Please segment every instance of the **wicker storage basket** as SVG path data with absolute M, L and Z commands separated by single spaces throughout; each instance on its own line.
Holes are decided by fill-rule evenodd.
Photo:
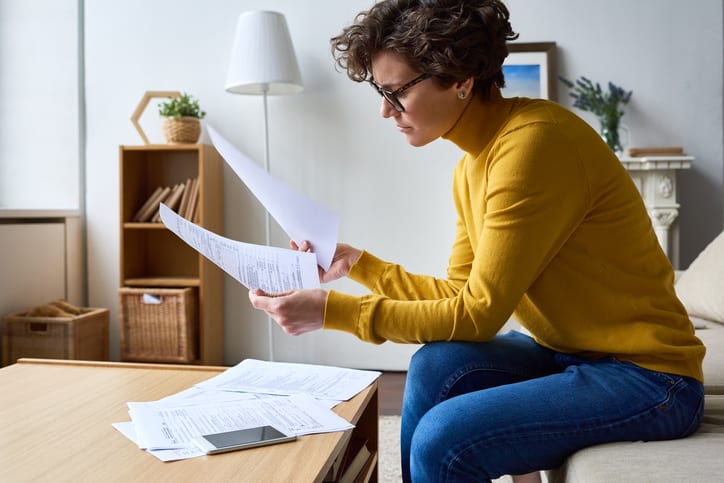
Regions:
M 148 288 L 121 288 L 119 292 L 121 340 L 121 359 L 125 361 L 160 362 L 193 362 L 197 359 L 198 335 L 197 300 L 196 292 L 193 288 L 170 289 Z
M 199 119 L 194 117 L 180 117 L 178 118 L 165 118 L 162 123 L 162 129 L 167 142 L 171 144 L 184 143 L 196 143 L 200 137 L 201 129 L 201 125 Z
M 44 317 L 28 316 L 24 313 L 13 314 L 3 317 L 2 357 L 3 365 L 11 364 L 21 357 L 59 359 L 108 360 L 109 346 L 109 310 L 102 308 L 86 308 L 82 314 L 69 317 Z

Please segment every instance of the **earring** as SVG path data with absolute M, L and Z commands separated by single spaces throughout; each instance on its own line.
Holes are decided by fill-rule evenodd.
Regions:
M 459 100 L 460 99 L 465 99 L 466 95 L 466 93 L 462 91 L 458 93 Z

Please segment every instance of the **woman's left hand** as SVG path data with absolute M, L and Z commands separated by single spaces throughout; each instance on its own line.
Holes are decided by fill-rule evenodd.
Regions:
M 324 289 L 311 289 L 295 290 L 279 294 L 269 294 L 259 289 L 249 291 L 249 296 L 252 306 L 257 309 L 262 310 L 270 317 L 287 333 L 293 335 L 299 335 L 323 328 L 324 313 L 327 293 Z

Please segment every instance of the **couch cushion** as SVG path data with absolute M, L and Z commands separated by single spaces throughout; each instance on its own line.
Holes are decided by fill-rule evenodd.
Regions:
M 572 455 L 562 467 L 547 473 L 548 481 L 552 483 L 631 483 L 650 482 L 665 483 L 721 481 L 724 470 L 724 460 L 721 455 L 724 444 L 724 396 L 706 396 L 704 419 L 700 428 L 696 433 L 684 439 L 652 442 L 629 442 L 605 444 L 581 450 Z
M 702 251 L 686 270 L 679 275 L 676 282 L 676 292 L 691 316 L 697 317 L 724 324 L 724 272 L 724 232 L 722 232 Z
M 691 317 L 695 330 L 696 336 L 703 342 L 707 349 L 703 364 L 705 391 L 708 394 L 724 394 L 724 325 L 701 319 L 695 317 Z

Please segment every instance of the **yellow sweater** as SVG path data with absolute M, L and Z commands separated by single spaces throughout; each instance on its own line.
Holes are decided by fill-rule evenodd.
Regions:
M 512 313 L 540 344 L 557 351 L 594 357 L 609 355 L 655 370 L 703 379 L 701 364 L 705 350 L 673 289 L 673 270 L 658 242 L 640 195 L 621 163 L 591 127 L 568 110 L 552 102 L 521 98 L 505 99 L 496 91 L 489 102 L 474 98 L 446 137 L 466 152 L 454 172 L 453 191 L 458 218 L 446 280 L 409 273 L 364 251 L 348 275 L 374 293 L 357 297 L 330 290 L 326 303 L 324 327 L 353 333 L 362 340 L 378 343 L 385 341 L 417 343 L 440 340 L 484 341 L 493 338 Z

